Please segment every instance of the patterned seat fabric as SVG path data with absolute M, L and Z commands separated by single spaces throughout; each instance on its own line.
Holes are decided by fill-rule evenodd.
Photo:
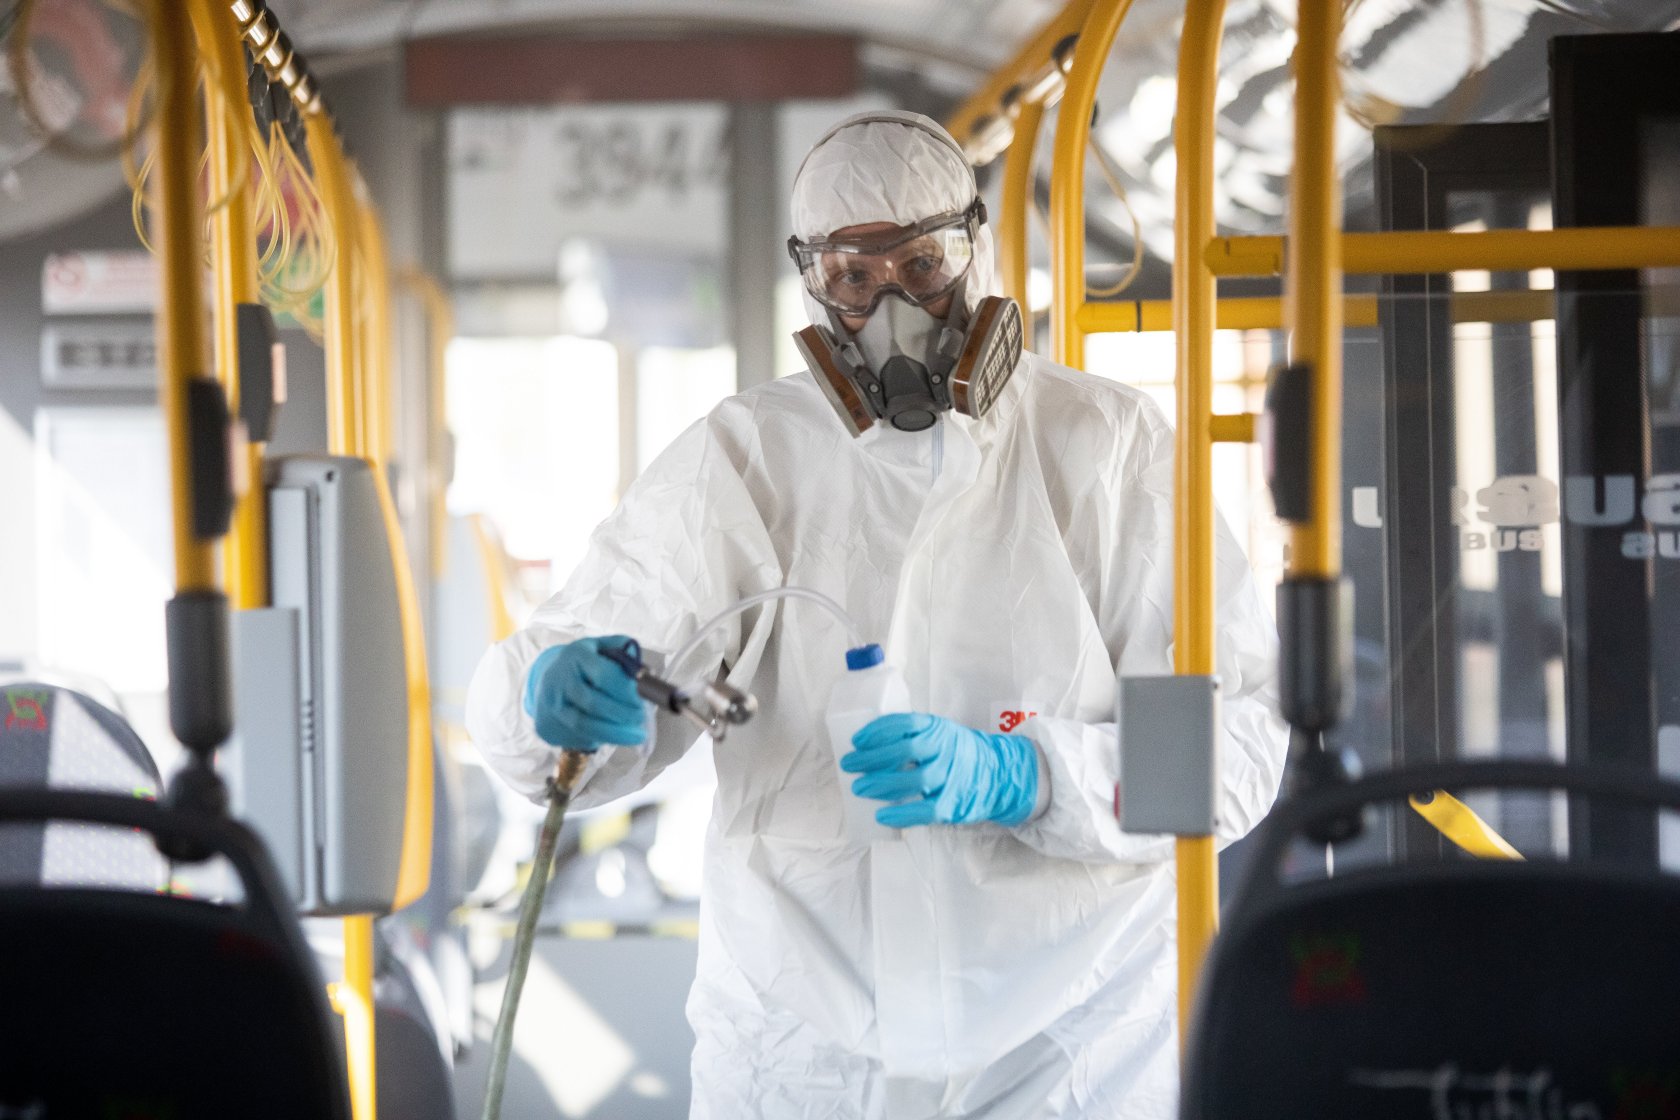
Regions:
M 119 716 L 86 696 L 63 687 L 37 682 L 20 682 L 0 686 L 0 787 L 78 789 L 156 799 L 163 788 L 158 768 L 144 744 Z M 162 891 L 168 884 L 168 867 L 148 836 L 70 821 L 0 828 L 0 885 L 31 885 L 104 887 L 148 891 Z

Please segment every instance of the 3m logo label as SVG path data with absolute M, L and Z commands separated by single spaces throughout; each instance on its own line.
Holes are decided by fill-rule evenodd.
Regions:
M 1005 709 L 1000 712 L 997 725 L 1000 732 L 1011 733 L 1021 726 L 1029 719 L 1037 716 L 1038 712 L 1021 709 Z

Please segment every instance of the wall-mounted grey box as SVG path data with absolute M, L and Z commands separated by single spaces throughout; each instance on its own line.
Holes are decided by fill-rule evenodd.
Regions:
M 1120 678 L 1117 691 L 1117 721 L 1120 745 L 1119 778 L 1119 818 L 1123 831 L 1189 836 L 1210 835 L 1214 829 L 1218 771 L 1219 685 L 1213 676 L 1174 675 Z

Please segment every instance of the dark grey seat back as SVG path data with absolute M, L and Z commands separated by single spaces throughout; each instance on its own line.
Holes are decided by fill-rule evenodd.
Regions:
M 0 789 L 0 827 L 63 820 L 95 824 L 222 857 L 243 886 L 244 902 L 238 907 L 135 891 L 23 886 L 0 887 L 0 987 L 7 1012 L 0 1016 L 0 1104 L 17 1114 L 50 1117 L 156 1117 L 171 1120 L 351 1120 L 343 1060 L 322 982 L 271 862 L 255 834 L 232 820 L 183 811 L 131 797 L 37 789 Z
M 1680 951 L 1680 879 L 1652 870 L 1554 862 L 1463 861 L 1382 868 L 1304 885 L 1280 887 L 1275 874 L 1290 835 L 1317 813 L 1344 812 L 1363 803 L 1441 787 L 1554 787 L 1680 810 L 1680 786 L 1637 775 L 1582 774 L 1544 765 L 1485 763 L 1367 779 L 1332 795 L 1281 807 L 1264 829 L 1255 868 L 1210 956 L 1191 1027 L 1181 1109 L 1186 1119 L 1312 1118 L 1665 1116 L 1680 1114 Z M 1648 1110 L 1665 1093 L 1664 1109 Z

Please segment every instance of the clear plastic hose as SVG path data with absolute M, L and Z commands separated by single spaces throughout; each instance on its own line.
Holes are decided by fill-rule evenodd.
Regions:
M 810 589 L 794 586 L 784 586 L 749 595 L 703 624 L 671 657 L 666 674 L 676 680 L 676 667 L 682 664 L 714 630 L 745 611 L 769 601 L 782 598 L 800 598 L 814 602 L 826 609 L 838 619 L 845 628 L 853 645 L 863 645 L 862 633 L 842 606 L 832 598 Z

